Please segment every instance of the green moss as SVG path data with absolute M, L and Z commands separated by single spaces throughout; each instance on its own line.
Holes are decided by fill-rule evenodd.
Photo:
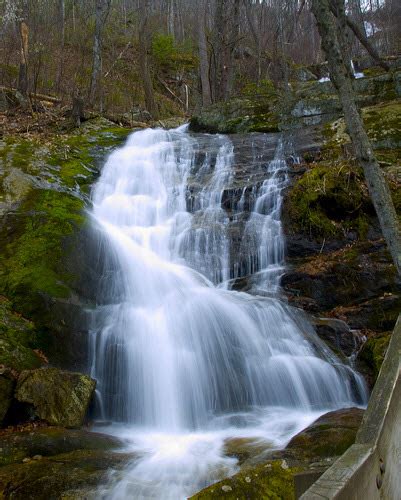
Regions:
M 288 196 L 286 203 L 287 216 L 295 228 L 316 237 L 329 237 L 338 236 L 351 229 L 358 232 L 360 237 L 365 237 L 368 227 L 368 217 L 366 212 L 371 210 L 361 169 L 348 162 L 343 161 L 334 165 L 323 162 L 314 165 L 295 183 Z
M 50 298 L 67 298 L 70 294 L 70 289 L 75 277 L 67 273 L 63 264 L 64 256 L 71 251 L 71 237 L 81 228 L 85 220 L 83 213 L 87 193 L 97 174 L 98 164 L 108 150 L 122 141 L 130 131 L 120 127 L 116 127 L 106 119 L 88 120 L 80 129 L 68 134 L 55 136 L 40 143 L 36 140 L 20 139 L 15 137 L 7 138 L 1 150 L 1 158 L 4 169 L 9 176 L 2 179 L 3 190 L 7 180 L 17 167 L 22 176 L 35 176 L 35 184 L 30 184 L 13 197 L 13 211 L 7 215 L 7 223 L 0 228 L 1 251 L 0 256 L 0 292 L 12 300 L 16 309 L 31 317 L 39 316 L 43 320 L 43 303 Z M 10 201 L 6 194 L 5 201 Z
M 385 332 L 378 336 L 373 337 L 367 340 L 362 349 L 359 355 L 359 360 L 365 363 L 372 372 L 375 381 L 377 379 L 382 364 L 391 338 L 391 332 Z
M 398 99 L 389 103 L 363 109 L 363 117 L 365 126 L 369 137 L 374 144 L 376 148 L 401 148 L 401 122 L 400 118 L 401 114 L 401 100 Z
M 40 358 L 31 350 L 37 347 L 37 332 L 32 322 L 27 320 L 16 313 L 12 309 L 11 303 L 3 297 L 0 296 L 0 364 L 18 371 L 26 369 L 37 368 L 42 364 Z
M 2 254 L 0 264 L 1 290 L 5 295 L 15 298 L 20 295 L 22 300 L 27 300 L 26 294 L 28 290 L 32 293 L 45 293 L 51 296 L 60 297 L 67 297 L 69 292 L 68 288 L 69 276 L 60 273 L 62 256 L 64 251 L 63 242 L 84 220 L 82 213 L 83 201 L 69 194 L 50 190 L 33 190 L 19 208 L 19 214 L 16 218 L 14 232 L 7 244 Z
M 294 483 L 293 475 L 302 469 L 298 467 L 289 467 L 285 461 L 279 460 L 274 460 L 246 470 L 239 473 L 230 478 L 223 480 L 208 487 L 191 497 L 191 500 L 227 499 L 232 500 L 263 499 L 268 500 L 290 500 L 295 498 Z
M 211 133 L 235 133 L 258 132 L 279 132 L 278 95 L 271 93 L 267 94 L 234 98 L 228 101 L 215 104 L 205 109 L 198 115 L 192 117 L 190 124 L 192 130 L 197 131 L 203 131 Z

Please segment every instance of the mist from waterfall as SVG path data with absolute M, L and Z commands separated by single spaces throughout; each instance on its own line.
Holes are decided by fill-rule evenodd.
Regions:
M 208 147 L 200 153 L 199 137 L 191 135 L 182 127 L 173 131 L 145 130 L 131 134 L 125 145 L 111 154 L 94 189 L 92 219 L 105 241 L 103 250 L 109 257 L 97 308 L 94 312 L 91 339 L 91 373 L 97 380 L 101 417 L 116 422 L 111 431 L 127 438 L 141 457 L 132 463 L 122 477 L 115 475 L 103 494 L 105 498 L 185 498 L 212 481 L 236 471 L 236 460 L 223 455 L 224 443 L 232 437 L 257 437 L 277 448 L 284 446 L 291 437 L 328 410 L 366 403 L 366 392 L 362 378 L 337 358 L 318 338 L 303 314 L 279 300 L 279 280 L 284 268 L 284 241 L 280 218 L 282 190 L 287 185 L 287 169 L 282 142 L 278 144 L 275 158 L 264 166 L 265 180 L 254 190 L 254 202 L 248 202 L 250 215 L 245 223 L 240 247 L 241 263 L 232 254 L 230 224 L 244 213 L 244 198 L 228 210 L 223 207 L 223 193 L 235 180 L 235 150 L 227 136 L 202 136 L 202 144 Z M 269 298 L 229 290 L 230 280 L 249 275 L 259 289 L 271 292 Z

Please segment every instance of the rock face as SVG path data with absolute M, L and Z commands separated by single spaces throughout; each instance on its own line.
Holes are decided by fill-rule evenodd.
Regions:
M 84 422 L 85 418 L 96 384 L 94 380 L 83 374 L 62 371 L 54 368 L 36 370 L 23 371 L 18 379 L 15 396 L 18 401 L 31 404 L 34 406 L 35 415 L 41 419 L 47 421 L 49 424 L 67 427 L 80 427 Z
M 245 88 L 244 95 L 222 103 L 218 103 L 206 108 L 191 118 L 190 129 L 196 132 L 225 133 L 252 132 L 277 132 L 283 124 L 281 104 L 284 100 L 288 101 L 288 96 L 281 95 L 272 88 L 254 88 L 252 92 Z M 298 128 L 319 125 L 338 119 L 342 114 L 342 109 L 335 90 L 331 82 L 317 82 L 312 74 L 306 69 L 300 68 L 293 75 L 297 81 L 291 82 L 291 126 Z M 355 80 L 355 85 L 357 101 L 360 106 L 370 106 L 395 99 L 401 96 L 401 71 L 397 70 L 393 74 L 378 74 Z
M 1 427 L 12 402 L 13 395 L 15 383 L 11 376 L 3 371 L 5 370 L 0 370 L 0 427 Z

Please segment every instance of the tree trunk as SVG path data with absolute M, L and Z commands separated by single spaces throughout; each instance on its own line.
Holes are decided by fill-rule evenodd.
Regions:
M 91 81 L 89 96 L 89 103 L 93 106 L 100 96 L 100 90 L 102 67 L 102 37 L 105 23 L 107 19 L 110 10 L 111 0 L 96 0 L 95 23 L 95 30 L 93 46 L 93 61 Z
M 151 38 L 148 26 L 149 8 L 149 0 L 140 0 L 141 14 L 141 18 L 139 30 L 139 66 L 144 89 L 146 110 L 151 114 L 152 118 L 156 120 L 159 118 L 159 114 L 157 104 L 155 100 L 152 78 L 149 63 L 148 53 L 150 49 Z
M 230 96 L 234 72 L 233 63 L 233 55 L 238 39 L 240 0 L 219 0 L 216 5 L 214 27 L 213 60 L 213 76 L 212 80 L 213 84 L 213 101 L 216 102 L 225 100 Z
M 60 7 L 60 27 L 61 31 L 60 38 L 61 36 L 60 43 L 60 58 L 58 68 L 56 86 L 57 92 L 60 91 L 64 68 L 64 63 L 65 41 L 65 0 L 60 0 L 59 9 Z
M 20 61 L 18 83 L 18 90 L 25 98 L 28 94 L 28 60 L 29 40 L 28 13 L 28 6 L 26 0 L 22 1 L 22 13 L 21 18 L 19 22 L 20 46 Z
M 392 256 L 398 272 L 401 276 L 401 234 L 400 227 L 389 189 L 383 174 L 374 155 L 372 146 L 364 128 L 363 122 L 356 105 L 352 79 L 349 74 L 340 46 L 337 34 L 336 21 L 330 10 L 329 0 L 312 0 L 312 10 L 316 19 L 324 50 L 328 61 L 331 78 L 337 90 L 341 102 L 348 131 L 351 138 L 357 159 L 363 168 L 369 190 L 380 224 L 382 232 Z M 343 0 L 335 0 L 339 3 L 343 4 Z
M 199 24 L 198 29 L 198 38 L 199 60 L 200 75 L 202 92 L 202 103 L 203 107 L 211 105 L 211 93 L 209 75 L 209 62 L 205 29 L 206 13 L 206 0 L 199 0 L 198 7 L 198 18 L 197 20 Z

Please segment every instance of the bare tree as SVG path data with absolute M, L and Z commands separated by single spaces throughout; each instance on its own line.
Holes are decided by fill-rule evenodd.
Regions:
M 207 106 L 211 104 L 211 93 L 209 75 L 209 60 L 205 27 L 206 29 L 206 10 L 207 4 L 206 0 L 199 0 L 198 5 L 198 39 L 199 61 L 199 66 L 202 94 L 202 105 Z
M 213 102 L 221 101 L 225 100 L 230 96 L 232 87 L 234 70 L 233 63 L 233 58 L 234 52 L 239 40 L 239 24 L 240 6 L 241 0 L 218 0 L 215 11 L 214 28 L 213 53 L 212 61 L 213 77 L 212 81 L 213 91 Z
M 149 0 L 139 0 L 141 11 L 141 17 L 139 29 L 139 64 L 145 97 L 145 104 L 148 111 L 154 119 L 158 119 L 159 115 L 158 107 L 154 95 L 154 91 L 151 73 L 149 63 L 149 54 L 151 42 L 151 35 L 149 27 L 149 12 L 150 14 Z
M 90 105 L 93 105 L 98 98 L 100 93 L 100 84 L 102 69 L 102 37 L 105 24 L 110 10 L 111 0 L 96 0 L 95 9 L 95 29 L 93 47 L 93 59 L 92 72 L 89 96 Z
M 20 61 L 18 83 L 18 89 L 23 96 L 27 96 L 28 92 L 28 59 L 29 43 L 28 8 L 28 0 L 21 0 L 20 7 L 21 5 L 20 14 L 19 24 L 20 46 Z
M 366 133 L 361 116 L 356 105 L 355 96 L 352 79 L 343 55 L 338 37 L 339 19 L 344 17 L 344 0 L 336 0 L 337 18 L 331 13 L 330 0 L 312 0 L 312 10 L 316 19 L 322 41 L 322 45 L 328 61 L 331 78 L 337 90 L 341 102 L 345 120 L 353 145 L 357 159 L 364 171 L 365 177 L 369 190 L 381 227 L 384 236 L 398 272 L 401 276 L 401 231 L 389 188 L 373 152 L 372 146 Z

